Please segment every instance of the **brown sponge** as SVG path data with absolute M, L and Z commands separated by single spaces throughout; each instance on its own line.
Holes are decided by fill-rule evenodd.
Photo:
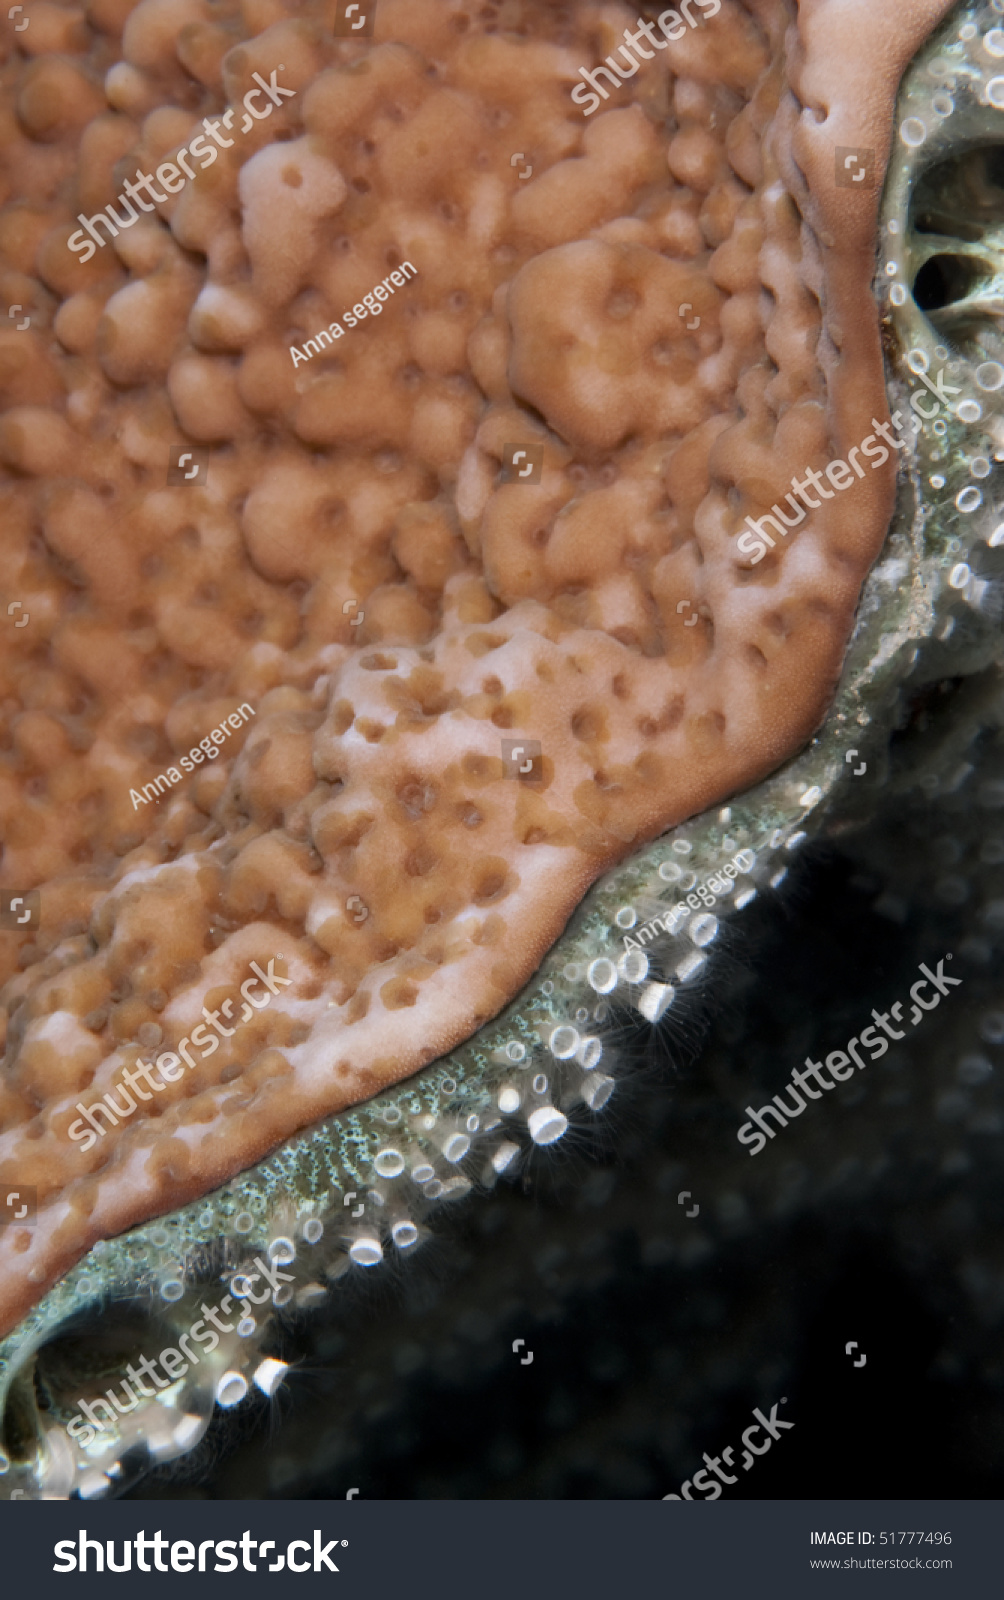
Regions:
M 893 500 L 891 461 L 809 515 L 755 565 L 736 538 L 803 474 L 844 457 L 886 417 L 877 317 L 870 298 L 877 195 L 834 185 L 835 145 L 872 145 L 883 169 L 899 73 L 948 0 L 803 0 L 729 0 L 585 115 L 570 92 L 637 21 L 626 4 L 381 0 L 373 38 L 335 38 L 331 3 L 292 19 L 278 0 L 95 0 L 83 11 L 35 0 L 28 31 L 4 34 L 0 119 L 2 290 L 31 320 L 0 328 L 0 596 L 23 602 L 24 628 L 0 614 L 0 817 L 6 890 L 42 889 L 40 926 L 0 933 L 6 1054 L 0 1086 L 0 1181 L 38 1189 L 37 1226 L 0 1231 L 0 1331 L 94 1241 L 205 1192 L 307 1124 L 413 1072 L 475 1030 L 525 983 L 591 881 L 636 844 L 751 783 L 791 755 L 820 722 L 839 671 L 862 579 L 881 545 Z M 165 1087 L 87 1144 L 69 1131 L 134 1065 L 166 1056 Z M 169 1065 L 204 1023 L 203 1008 L 235 1025 L 186 1067 Z M 160 168 L 165 191 L 128 221 L 123 184 Z M 120 225 L 85 261 L 75 230 L 109 204 Z M 234 1024 L 252 964 L 275 973 L 276 993 Z M 256 119 L 243 109 L 257 76 L 296 91 Z M 541 744 L 535 782 L 516 776 L 502 741 Z

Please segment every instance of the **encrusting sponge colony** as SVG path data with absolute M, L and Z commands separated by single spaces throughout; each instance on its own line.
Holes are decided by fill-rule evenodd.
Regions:
M 372 38 L 335 38 L 333 3 L 294 19 L 277 0 L 93 0 L 84 7 L 33 5 L 29 29 L 0 37 L 3 291 L 31 320 L 0 328 L 0 591 L 23 602 L 29 625 L 0 630 L 2 886 L 42 890 L 39 925 L 0 934 L 6 1055 L 0 1090 L 0 1180 L 37 1190 L 36 1225 L 0 1229 L 0 1329 L 9 1327 L 91 1243 L 198 1196 L 305 1126 L 411 1073 L 469 1035 L 525 983 L 591 881 L 635 845 L 757 779 L 794 752 L 820 722 L 838 675 L 862 579 L 881 545 L 893 502 L 892 460 L 822 506 L 754 566 L 737 550 L 736 533 L 784 494 L 793 473 L 824 469 L 887 418 L 877 317 L 871 297 L 877 193 L 834 184 L 835 145 L 871 146 L 882 170 L 901 68 L 947 7 L 943 0 L 898 4 L 893 27 L 871 0 L 729 1 L 650 59 L 588 121 L 569 92 L 637 19 L 624 4 L 511 4 L 470 12 L 460 0 L 379 0 Z M 288 981 L 271 1001 L 84 1151 L 67 1128 L 140 1060 L 172 1050 L 237 990 L 253 964 Z M 212 758 L 140 808 L 129 799 L 222 727 L 233 730 Z M 70 235 L 110 205 L 117 221 L 86 260 Z M 363 318 L 347 314 L 407 261 L 414 269 Z M 301 364 L 289 352 L 337 321 L 346 331 Z M 217 156 L 175 183 L 206 124 Z M 289 92 L 250 102 L 258 83 Z M 127 179 L 145 204 L 121 206 Z

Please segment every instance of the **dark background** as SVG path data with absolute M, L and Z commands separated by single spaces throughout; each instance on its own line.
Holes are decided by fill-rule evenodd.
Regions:
M 944 818 L 919 814 L 800 860 L 778 896 L 761 901 L 722 945 L 707 992 L 680 999 L 658 1032 L 617 1019 L 620 1088 L 590 1131 L 576 1124 L 559 1147 L 540 1152 L 518 1183 L 439 1214 L 435 1235 L 396 1278 L 388 1270 L 336 1286 L 329 1310 L 288 1329 L 276 1351 L 295 1364 L 277 1401 L 217 1422 L 198 1455 L 140 1483 L 131 1497 L 189 1497 L 382 1498 L 662 1498 L 730 1444 L 738 1461 L 754 1405 L 797 1424 L 725 1492 L 731 1498 L 991 1497 L 1002 1493 L 1004 1276 L 1000 1254 L 1004 1162 L 995 998 L 1004 992 L 993 947 L 974 933 L 974 911 L 956 884 L 986 879 L 969 843 L 944 835 Z M 825 1095 L 754 1159 L 735 1140 L 744 1104 L 762 1105 L 805 1057 L 839 1048 L 880 1009 L 906 996 L 921 959 L 934 966 L 950 950 L 963 981 L 904 1043 L 842 1090 Z M 701 1215 L 687 1220 L 676 1195 L 689 1189 Z

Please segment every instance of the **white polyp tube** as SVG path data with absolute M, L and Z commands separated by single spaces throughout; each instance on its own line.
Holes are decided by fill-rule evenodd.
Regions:
M 568 1126 L 567 1118 L 553 1106 L 548 1105 L 540 1107 L 532 1113 L 528 1119 L 528 1129 L 534 1142 L 539 1145 L 547 1145 L 562 1137 Z
M 374 1160 L 374 1168 L 378 1175 L 385 1179 L 391 1179 L 398 1176 L 404 1171 L 405 1165 L 404 1157 L 397 1149 L 389 1147 L 379 1151 Z
M 587 973 L 587 980 L 595 992 L 602 994 L 610 993 L 616 987 L 618 979 L 617 969 L 613 962 L 606 958 L 598 958 L 590 964 Z
M 288 1364 L 273 1358 L 267 1358 L 262 1361 L 253 1374 L 253 1382 L 267 1397 L 271 1398 L 281 1382 L 288 1368 Z
M 718 919 L 710 914 L 704 914 L 694 919 L 689 930 L 690 937 L 695 945 L 702 947 L 713 941 L 717 934 L 719 926 Z
M 184 1453 L 189 1450 L 208 1428 L 209 1424 L 209 1419 L 193 1413 L 185 1413 L 174 1429 L 174 1440 L 179 1449 Z
M 497 1148 L 492 1157 L 491 1164 L 494 1171 L 499 1174 L 505 1171 L 519 1153 L 519 1146 L 509 1141 L 503 1141 Z
M 576 1029 L 568 1025 L 560 1025 L 553 1030 L 548 1041 L 551 1053 L 559 1060 L 569 1059 L 574 1056 L 579 1046 L 580 1038 Z
M 595 1036 L 589 1036 L 582 1039 L 576 1053 L 576 1058 L 584 1070 L 590 1071 L 597 1065 L 603 1054 L 603 1047 L 601 1041 Z
M 112 1487 L 111 1479 L 104 1472 L 97 1468 L 91 1468 L 83 1473 L 78 1482 L 77 1486 L 79 1495 L 82 1500 L 91 1500 L 105 1495 Z
M 471 1140 L 466 1133 L 452 1132 L 440 1142 L 440 1147 L 445 1158 L 450 1164 L 456 1164 L 466 1156 L 470 1148 Z
M 646 986 L 638 1002 L 638 1010 L 653 1026 L 660 1020 L 675 998 L 675 991 L 673 986 L 662 983 L 652 982 Z
M 607 1103 L 614 1089 L 615 1085 L 613 1078 L 602 1074 L 594 1073 L 586 1076 L 582 1081 L 581 1090 L 584 1100 L 591 1110 L 598 1111 Z
M 630 949 L 618 960 L 618 969 L 627 982 L 634 984 L 642 982 L 647 975 L 649 967 L 648 956 L 640 949 Z
M 682 983 L 689 981 L 706 965 L 707 957 L 696 950 L 688 953 L 677 966 L 675 970 L 678 980 Z
M 381 1241 L 375 1235 L 362 1235 L 351 1245 L 349 1252 L 349 1258 L 356 1264 L 366 1267 L 376 1266 L 382 1259 L 383 1253 Z
M 240 1372 L 230 1369 L 223 1374 L 217 1385 L 215 1395 L 217 1404 L 226 1409 L 236 1406 L 244 1399 L 248 1392 L 248 1385 L 246 1380 Z

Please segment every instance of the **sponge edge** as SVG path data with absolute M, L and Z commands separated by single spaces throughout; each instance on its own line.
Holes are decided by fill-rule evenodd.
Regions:
M 189 135 L 156 115 L 166 99 L 191 107 L 189 72 L 233 98 L 283 60 L 298 92 L 170 203 L 80 264 L 65 250 L 76 212 L 52 179 L 99 146 L 89 88 L 63 131 L 17 126 L 2 236 L 39 326 L 1 333 L 9 409 L 1 425 L 4 592 L 24 594 L 32 639 L 0 635 L 9 692 L 0 770 L 4 887 L 42 886 L 43 925 L 28 936 L 0 932 L 9 1067 L 0 1086 L 0 1179 L 37 1188 L 37 1226 L 0 1231 L 0 1327 L 7 1327 L 93 1242 L 198 1196 L 305 1126 L 410 1074 L 475 1031 L 526 982 L 589 884 L 635 845 L 756 780 L 794 752 L 820 722 L 839 670 L 862 578 L 881 546 L 893 500 L 892 461 L 810 515 L 753 570 L 737 555 L 736 534 L 809 470 L 846 455 L 886 415 L 877 316 L 870 298 L 877 198 L 833 186 L 833 142 L 887 148 L 901 67 L 948 5 L 908 4 L 885 32 L 862 4 L 736 3 L 640 72 L 589 125 L 569 113 L 568 87 L 609 9 L 586 3 L 566 26 L 543 5 L 528 39 L 449 29 L 438 0 L 385 0 L 375 42 L 322 42 L 306 24 L 274 23 L 232 50 L 233 35 L 193 2 L 176 38 L 168 0 L 146 0 L 131 13 L 121 51 L 114 22 L 90 25 L 91 64 L 137 132 L 125 169 L 162 160 Z M 275 960 L 290 986 L 84 1154 L 67 1136 L 78 1109 L 114 1089 L 154 1035 L 170 1050 L 239 987 L 251 963 Z M 332 321 L 407 259 L 419 275 L 329 351 L 294 371 L 288 346 Z M 161 800 L 130 800 L 247 701 L 254 721 Z M 215 444 L 207 484 L 165 487 L 168 452 L 181 434 Z M 115 202 L 115 161 L 87 166 L 88 206 Z M 87 295 L 86 308 L 42 335 L 47 308 Z M 534 740 L 541 754 L 527 777 L 505 752 Z M 533 481 L 512 478 L 512 446 L 534 451 Z M 533 179 L 513 173 L 512 149 L 533 151 Z

